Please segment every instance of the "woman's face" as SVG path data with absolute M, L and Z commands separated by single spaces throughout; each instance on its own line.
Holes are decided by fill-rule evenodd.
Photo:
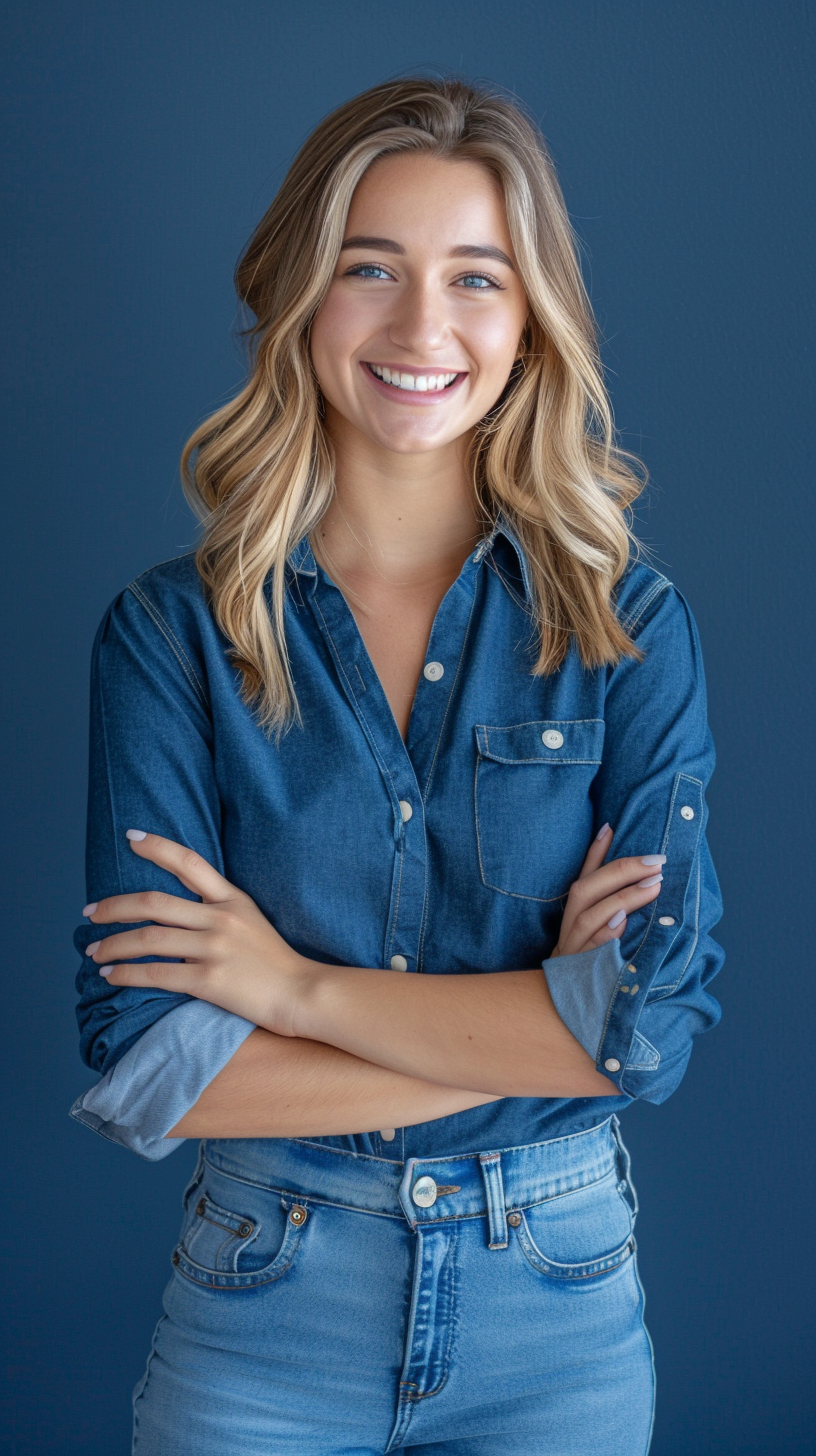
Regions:
M 476 162 L 443 160 L 420 154 L 398 154 L 373 163 L 354 192 L 335 275 L 311 329 L 312 362 L 327 405 L 328 430 L 342 421 L 381 447 L 400 453 L 425 452 L 443 448 L 473 429 L 500 396 L 510 374 L 529 309 L 516 267 L 500 185 L 489 171 Z

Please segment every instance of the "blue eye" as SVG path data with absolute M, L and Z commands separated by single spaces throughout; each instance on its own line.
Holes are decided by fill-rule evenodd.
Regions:
M 386 270 L 379 265 L 371 264 L 359 264 L 348 270 L 346 276 L 368 277 L 377 276 L 388 278 L 391 276 Z
M 496 288 L 502 286 L 498 282 L 489 275 L 480 273 L 471 273 L 462 277 L 458 281 L 470 287 L 474 283 L 477 285 L 474 291 L 486 291 L 490 288 Z

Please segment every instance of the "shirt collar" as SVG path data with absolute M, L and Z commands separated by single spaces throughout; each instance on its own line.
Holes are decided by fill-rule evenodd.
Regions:
M 534 598 L 528 560 L 524 548 L 504 511 L 500 510 L 488 535 L 484 537 L 473 554 L 473 561 L 478 564 L 489 554 L 498 574 L 511 594 L 518 594 L 518 586 L 521 585 L 523 597 L 529 602 Z M 287 563 L 294 574 L 316 578 L 317 567 L 307 534 L 294 546 L 287 559 Z

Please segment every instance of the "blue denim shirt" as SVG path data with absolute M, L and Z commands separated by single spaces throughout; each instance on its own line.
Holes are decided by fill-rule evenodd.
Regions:
M 140 827 L 191 846 L 251 896 L 289 943 L 312 959 L 411 974 L 494 972 L 543 964 L 558 1012 L 624 1098 L 662 1102 L 681 1081 L 695 1035 L 714 1025 L 721 1013 L 706 987 L 724 959 L 710 932 L 722 913 L 719 891 L 705 836 L 705 791 L 714 763 L 697 629 L 684 598 L 666 578 L 634 558 L 616 590 L 619 618 L 646 656 L 587 671 L 573 649 L 558 672 L 534 678 L 536 651 L 526 554 L 502 515 L 470 556 L 437 611 L 405 743 L 402 739 L 349 607 L 304 540 L 290 555 L 287 579 L 287 641 L 303 721 L 277 741 L 265 735 L 239 696 L 239 681 L 190 554 L 148 570 L 115 599 L 99 628 L 93 654 L 87 880 L 89 900 L 152 887 L 186 895 L 173 876 L 130 853 L 124 830 Z M 111 985 L 84 959 L 77 978 L 82 1056 L 102 1078 L 71 1110 L 81 1121 L 148 1157 L 161 1157 L 178 1144 L 163 1137 L 253 1029 L 244 1019 L 179 994 Z M 387 1144 L 376 1131 L 316 1140 L 330 1145 L 388 1157 L 433 1156 L 540 1141 L 586 1129 L 609 1117 L 607 1099 L 507 1098 L 404 1130 Z M 651 906 L 630 916 L 622 942 L 550 962 L 567 893 L 593 836 L 606 820 L 615 828 L 609 856 L 666 854 L 662 892 Z M 99 928 L 84 922 L 74 936 L 79 951 L 99 935 Z

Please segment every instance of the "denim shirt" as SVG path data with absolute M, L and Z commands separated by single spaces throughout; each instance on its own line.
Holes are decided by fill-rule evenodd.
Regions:
M 130 826 L 158 833 L 193 848 L 251 896 L 285 939 L 303 955 L 331 964 L 388 968 L 403 974 L 453 974 L 544 967 L 557 1011 L 620 1093 L 615 1110 L 637 1097 L 659 1104 L 679 1085 L 695 1035 L 716 1024 L 721 1012 L 706 987 L 724 959 L 710 932 L 722 913 L 719 891 L 706 840 L 705 789 L 714 765 L 697 628 L 682 594 L 664 577 L 634 556 L 615 592 L 619 619 L 646 656 L 590 671 L 572 648 L 558 672 L 533 677 L 536 647 L 526 553 L 502 515 L 468 558 L 437 611 L 404 742 L 343 594 L 318 564 L 305 537 L 289 555 L 285 630 L 302 720 L 275 742 L 242 701 L 228 642 L 215 623 L 191 553 L 148 570 L 115 599 L 100 625 L 93 652 L 87 878 L 89 900 L 154 887 L 194 899 L 169 873 L 132 854 L 124 833 Z M 102 1078 L 71 1109 L 77 1119 L 149 1158 L 163 1157 L 181 1141 L 163 1137 L 250 1033 L 252 1023 L 207 1003 L 166 991 L 112 986 L 84 959 L 77 978 L 82 1057 Z M 401 1130 L 388 1142 L 376 1130 L 309 1140 L 377 1156 L 434 1156 L 535 1142 L 587 1129 L 609 1116 L 608 1098 L 509 1098 Z M 567 893 L 596 831 L 608 820 L 615 832 L 608 856 L 666 854 L 661 893 L 653 904 L 629 916 L 622 942 L 551 961 Z M 86 921 L 73 937 L 80 953 L 101 931 Z

